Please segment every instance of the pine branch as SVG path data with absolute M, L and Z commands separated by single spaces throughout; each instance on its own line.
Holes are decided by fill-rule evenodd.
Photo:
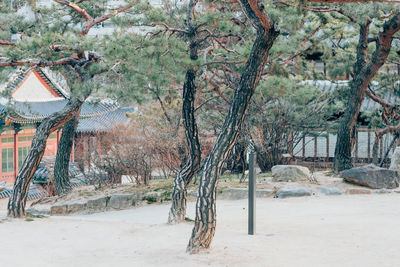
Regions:
M 94 18 L 90 15 L 83 9 L 73 2 L 65 0 L 52 0 L 62 5 L 67 6 L 71 8 L 81 15 L 85 21 L 82 26 L 81 33 L 83 35 L 87 35 L 91 28 L 94 26 L 111 18 L 111 17 L 123 12 L 131 8 L 133 6 L 131 5 L 127 5 L 121 8 L 117 9 L 116 9 L 105 15 L 98 17 Z
M 321 29 L 322 25 L 319 25 L 312 33 L 305 38 L 303 40 L 300 45 L 296 50 L 301 50 L 299 51 L 294 53 L 287 58 L 284 62 L 280 63 L 280 65 L 285 65 L 289 63 L 292 60 L 298 56 L 302 54 L 310 48 L 312 46 L 309 46 L 305 48 L 302 50 L 299 49 L 304 46 L 305 46 L 306 43 L 315 36 L 316 33 Z
M 80 68 L 85 67 L 89 63 L 94 62 L 98 62 L 102 60 L 102 56 L 93 51 L 89 51 L 86 55 L 72 55 L 69 57 L 55 60 L 33 59 L 28 59 L 14 60 L 2 57 L 0 57 L 0 67 L 26 66 L 37 67 L 46 67 L 66 65 L 75 66 L 80 66 Z
M 367 96 L 368 96 L 375 102 L 379 104 L 384 108 L 388 108 L 394 110 L 394 109 L 398 109 L 400 106 L 400 105 L 390 103 L 382 99 L 372 90 L 370 86 L 368 86 L 368 90 L 366 92 Z
M 116 9 L 109 13 L 103 16 L 95 18 L 86 22 L 83 26 L 82 32 L 85 33 L 82 35 L 86 35 L 92 27 L 111 18 L 112 17 L 129 9 L 133 6 L 131 5 L 127 5 L 127 6 L 117 9 Z
M 81 8 L 75 3 L 65 0 L 53 0 L 56 2 L 62 5 L 67 6 L 71 8 L 81 15 L 85 20 L 86 21 L 92 20 L 93 19 L 85 10 Z
M 274 24 L 273 23 L 269 17 L 263 12 L 264 8 L 263 4 L 259 5 L 257 0 L 249 0 L 247 1 L 239 0 L 239 2 L 244 10 L 246 10 L 246 12 L 244 12 L 246 16 L 251 22 L 257 31 L 266 33 L 270 31 Z
M 4 67 L 23 66 L 30 66 L 47 67 L 52 66 L 69 65 L 73 65 L 77 63 L 78 62 L 76 59 L 72 58 L 63 58 L 56 60 L 52 61 L 44 60 L 33 59 L 13 60 L 8 60 L 0 61 L 0 67 Z
M 14 46 L 17 45 L 13 42 L 5 40 L 0 40 L 0 45 L 5 46 Z

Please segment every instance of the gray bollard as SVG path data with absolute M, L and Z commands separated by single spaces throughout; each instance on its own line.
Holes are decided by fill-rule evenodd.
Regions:
M 256 225 L 255 221 L 256 205 L 256 174 L 255 167 L 256 157 L 256 153 L 252 151 L 249 155 L 249 172 L 248 193 L 248 234 L 250 235 L 254 235 L 255 233 Z

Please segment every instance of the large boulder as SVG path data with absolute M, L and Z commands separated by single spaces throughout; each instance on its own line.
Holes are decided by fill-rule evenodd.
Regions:
M 391 163 L 389 169 L 392 170 L 396 171 L 400 171 L 400 147 L 396 147 L 396 148 L 391 158 Z
M 296 197 L 311 196 L 312 193 L 310 189 L 303 187 L 285 187 L 278 190 L 275 195 L 275 198 L 285 198 Z
M 367 166 L 358 167 L 347 170 L 341 172 L 341 177 L 347 182 L 355 184 L 364 186 L 375 189 L 384 189 L 382 188 L 390 189 L 397 188 L 399 185 L 398 178 L 399 180 L 399 175 L 397 171 L 387 169 L 378 167 L 374 165 L 365 165 Z
M 306 167 L 295 165 L 277 165 L 272 167 L 272 171 L 273 181 L 276 182 L 289 182 L 302 181 L 306 181 L 310 179 L 311 175 L 311 174 L 308 168 Z

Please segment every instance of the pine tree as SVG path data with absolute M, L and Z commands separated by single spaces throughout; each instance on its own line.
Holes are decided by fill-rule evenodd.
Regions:
M 101 63 L 102 57 L 93 50 L 98 49 L 99 42 L 95 39 L 86 38 L 82 37 L 95 25 L 102 22 L 131 7 L 131 4 L 97 17 L 90 16 L 87 9 L 82 9 L 73 2 L 57 0 L 58 4 L 53 6 L 50 10 L 43 8 L 40 16 L 35 16 L 35 19 L 26 21 L 21 19 L 22 23 L 13 24 L 10 18 L 15 17 L 16 8 L 7 10 L 3 5 L 1 11 L 7 15 L 0 17 L 2 28 L 2 35 L 9 38 L 12 33 L 17 33 L 22 42 L 7 44 L 1 51 L 0 67 L 16 67 L 20 66 L 35 67 L 52 67 L 64 73 L 71 86 L 71 97 L 64 109 L 49 116 L 40 124 L 33 139 L 31 148 L 19 172 L 14 185 L 13 193 L 10 198 L 8 206 L 8 215 L 12 217 L 25 217 L 25 207 L 30 183 L 33 175 L 44 153 L 48 136 L 76 116 L 85 100 L 97 85 L 93 79 L 95 75 L 103 73 L 110 68 Z M 80 32 L 76 30 L 76 21 L 81 19 L 85 19 Z M 62 18 L 68 16 L 72 21 L 65 22 Z M 36 6 L 33 11 L 37 12 Z M 12 41 L 6 38 L 7 42 Z M 46 22 L 54 21 L 50 24 Z

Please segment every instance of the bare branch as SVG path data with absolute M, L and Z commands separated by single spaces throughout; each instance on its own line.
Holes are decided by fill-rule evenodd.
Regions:
M 93 20 L 93 19 L 85 10 L 81 8 L 75 3 L 65 0 L 53 0 L 56 2 L 62 5 L 67 6 L 71 8 L 81 15 L 85 20 L 86 21 Z
M 116 15 L 125 11 L 131 8 L 133 6 L 131 5 L 127 5 L 127 6 L 117 9 L 116 9 L 109 13 L 103 16 L 95 18 L 91 20 L 87 20 L 84 24 L 82 28 L 82 34 L 85 35 L 86 35 L 93 26 L 105 21 Z

